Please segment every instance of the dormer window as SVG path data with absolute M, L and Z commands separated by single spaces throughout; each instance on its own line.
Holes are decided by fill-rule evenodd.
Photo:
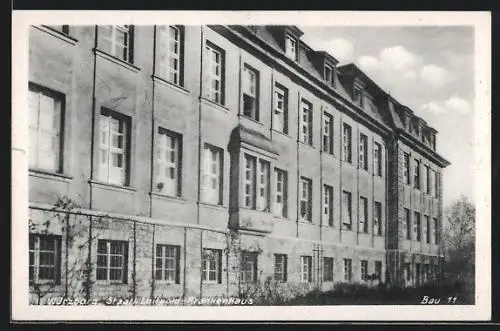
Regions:
M 363 107 L 363 96 L 362 89 L 358 87 L 355 87 L 353 93 L 353 99 L 354 103 L 358 105 L 359 107 Z
M 290 35 L 286 35 L 285 46 L 285 52 L 286 56 L 295 61 L 297 61 L 297 40 L 291 36 Z
M 324 72 L 324 78 L 327 84 L 333 87 L 335 86 L 335 81 L 334 70 L 331 66 L 327 65 L 325 65 Z

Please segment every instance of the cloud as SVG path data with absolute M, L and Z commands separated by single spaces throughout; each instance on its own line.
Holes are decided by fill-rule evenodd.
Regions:
M 389 67 L 395 70 L 402 71 L 409 70 L 415 67 L 419 59 L 413 54 L 401 46 L 393 46 L 382 50 L 379 55 L 380 60 L 387 67 Z
M 432 65 L 426 65 L 421 69 L 420 73 L 420 77 L 425 81 L 435 86 L 440 86 L 447 82 L 450 76 L 447 70 L 444 69 L 438 66 L 434 65 L 430 64 Z
M 417 77 L 417 66 L 420 61 L 419 57 L 410 52 L 402 46 L 397 45 L 382 49 L 377 56 L 363 55 L 358 58 L 358 63 L 360 67 L 368 72 L 375 73 L 377 71 L 388 78 L 401 77 L 412 80 Z
M 472 108 L 467 100 L 464 99 L 457 96 L 453 96 L 446 100 L 441 102 L 432 101 L 421 106 L 421 110 L 431 112 L 437 115 L 445 113 L 456 113 L 467 114 L 471 112 Z
M 342 38 L 334 38 L 329 40 L 323 40 L 315 42 L 314 43 L 316 49 L 325 51 L 332 55 L 340 61 L 348 60 L 353 53 L 354 49 L 354 44 L 350 41 L 346 39 Z

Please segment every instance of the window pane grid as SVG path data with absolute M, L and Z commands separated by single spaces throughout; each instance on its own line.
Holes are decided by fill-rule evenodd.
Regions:
M 108 241 L 106 240 L 99 240 L 97 254 L 97 280 L 115 281 L 124 282 L 125 260 L 126 257 L 125 252 L 125 243 Z

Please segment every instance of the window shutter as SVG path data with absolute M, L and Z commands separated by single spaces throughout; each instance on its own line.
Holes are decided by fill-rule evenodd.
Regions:
M 128 51 L 129 61 L 132 65 L 134 62 L 134 39 L 135 34 L 134 31 L 135 29 L 133 25 L 129 25 L 129 33 L 128 37 L 129 43 L 128 47 L 129 47 Z
M 205 45 L 203 57 L 203 66 L 202 70 L 203 82 L 203 96 L 210 99 L 211 101 L 211 94 L 210 92 L 212 87 L 211 84 L 211 73 L 212 69 L 211 64 L 212 51 L 211 50 L 207 45 Z
M 123 270 L 123 276 L 122 274 L 123 279 L 123 283 L 126 284 L 128 283 L 128 250 L 129 242 L 127 241 L 128 242 L 123 242 L 124 249 L 123 247 L 124 257 L 123 261 L 124 265 Z M 134 249 L 136 249 L 135 246 Z

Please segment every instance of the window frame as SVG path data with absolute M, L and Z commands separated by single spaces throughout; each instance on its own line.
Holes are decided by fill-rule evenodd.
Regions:
M 282 283 L 286 283 L 287 281 L 287 255 L 285 254 L 274 254 L 274 277 L 275 281 Z M 281 270 L 279 270 L 278 266 L 281 266 Z
M 258 278 L 258 253 L 245 250 L 241 252 L 241 260 L 240 281 L 243 283 L 256 283 Z
M 28 162 L 30 170 L 40 170 L 58 174 L 62 174 L 64 169 L 64 150 L 65 146 L 64 141 L 65 134 L 66 98 L 64 94 L 34 83 L 29 82 L 28 87 L 28 116 L 29 144 L 28 148 L 29 152 L 29 157 Z M 45 140 L 40 138 L 43 135 L 52 135 L 51 144 L 52 146 L 55 140 L 57 143 L 57 151 L 53 152 L 52 158 L 52 162 L 55 166 L 53 169 L 40 164 L 41 162 L 39 156 L 48 152 L 40 148 L 40 142 Z M 41 127 L 41 118 L 42 114 L 47 115 L 46 111 L 42 111 L 41 104 L 41 98 L 42 94 L 46 98 L 50 99 L 54 106 L 51 110 L 52 114 L 51 123 L 52 121 L 52 130 L 49 131 Z M 37 100 L 36 111 L 37 123 L 34 129 L 31 124 L 30 97 L 36 95 Z M 31 132 L 36 130 L 36 151 L 33 150 L 31 144 Z M 53 128 L 55 119 L 58 119 L 57 128 Z M 32 159 L 35 151 L 36 160 Z M 53 146 L 50 147 L 53 151 Z
M 184 26 L 180 25 L 163 25 L 161 26 L 156 26 L 156 31 L 158 43 L 158 59 L 156 65 L 155 72 L 161 77 L 170 83 L 182 87 L 184 86 L 184 36 L 185 32 Z M 172 29 L 176 31 L 177 38 L 174 37 L 174 50 L 177 46 L 177 52 L 173 51 L 170 44 L 172 40 L 171 37 L 172 37 L 171 33 Z M 172 66 L 172 59 L 177 61 L 177 71 Z M 160 60 L 164 57 L 163 61 Z
M 346 230 L 347 231 L 352 231 L 352 193 L 348 191 L 343 190 L 342 193 L 342 229 Z M 346 211 L 344 210 L 346 206 L 347 206 L 348 224 L 344 218 Z M 344 200 L 346 197 L 348 201 L 344 202 Z
M 420 176 L 420 170 L 421 164 L 420 160 L 414 159 L 414 189 L 420 190 L 421 189 Z
M 405 224 L 405 239 L 407 240 L 411 240 L 411 234 L 412 230 L 411 221 L 411 212 L 409 208 L 404 208 L 405 218 L 404 220 Z
M 179 133 L 166 129 L 162 127 L 158 127 L 158 144 L 156 144 L 156 160 L 155 179 L 157 183 L 156 188 L 159 192 L 159 193 L 175 197 L 182 197 L 182 176 L 183 168 L 182 164 L 183 156 L 183 135 Z M 159 173 L 163 171 L 166 173 L 167 166 L 175 172 L 174 178 L 175 183 L 173 188 L 170 189 L 176 193 L 166 192 L 162 191 L 167 185 L 163 184 L 162 188 L 159 187 L 162 182 L 158 181 L 163 178 L 166 183 L 166 176 L 159 176 Z M 171 142 L 174 142 L 174 147 L 166 145 L 161 147 L 162 140 L 165 139 L 167 144 L 169 138 Z M 169 153 L 170 161 L 160 160 L 162 153 Z M 175 155 L 173 162 L 171 159 L 171 152 Z
M 360 265 L 361 281 L 367 281 L 368 279 L 368 260 L 360 260 Z
M 217 205 L 223 205 L 224 169 L 224 150 L 214 145 L 205 142 L 204 147 L 204 160 L 202 172 L 203 179 L 202 188 L 202 201 L 206 203 Z M 214 154 L 216 159 L 215 165 L 216 173 L 211 172 L 214 166 Z M 214 179 L 217 187 L 216 189 L 211 188 L 213 181 Z M 206 156 L 208 152 L 210 156 Z M 210 186 L 210 191 L 207 187 Z
M 62 236 L 50 234 L 29 233 L 29 268 L 28 277 L 30 285 L 37 284 L 48 284 L 61 285 L 62 246 Z M 54 277 L 52 278 L 40 278 L 40 268 L 48 268 L 53 269 Z M 41 254 L 46 254 L 48 253 L 53 255 L 53 264 L 41 264 Z M 42 240 L 52 241 L 53 250 L 41 249 L 41 244 Z M 31 261 L 31 257 L 33 257 L 33 264 Z M 33 272 L 30 272 L 32 268 Z
M 155 253 L 154 276 L 154 280 L 162 282 L 169 284 L 180 284 L 180 251 L 181 247 L 180 245 L 162 244 L 155 244 Z M 172 260 L 173 258 L 174 264 L 174 269 L 167 268 L 167 261 Z M 167 253 L 169 249 L 174 249 L 174 256 L 169 256 Z M 173 271 L 174 276 L 172 281 L 168 275 Z M 161 261 L 161 267 L 162 268 L 158 269 L 158 261 Z M 160 273 L 160 277 L 158 277 L 158 270 Z M 158 252 L 161 252 L 160 256 L 159 257 Z
M 274 170 L 275 174 L 274 178 L 275 178 L 275 189 L 274 191 L 275 195 L 273 206 L 274 204 L 274 212 L 275 216 L 284 217 L 288 216 L 288 172 L 279 168 L 275 167 Z M 276 201 L 278 201 L 278 197 L 281 197 L 281 208 L 277 208 L 280 204 Z M 281 185 L 281 190 L 277 188 Z M 280 181 L 280 177 L 282 177 L 281 183 Z
M 382 208 L 383 208 L 382 203 L 378 201 L 374 201 L 374 213 L 373 218 L 374 222 L 373 223 L 373 233 L 378 236 L 382 236 L 383 235 L 384 227 L 382 220 L 383 215 Z
M 312 256 L 304 255 L 300 255 L 301 261 L 301 265 L 300 263 L 301 269 L 301 279 L 300 277 L 301 282 L 311 283 L 312 281 Z M 307 274 L 307 276 L 305 279 L 305 274 Z
M 324 79 L 327 84 L 332 87 L 335 87 L 335 68 L 327 64 L 325 64 L 324 67 Z M 328 71 L 331 74 L 329 75 L 328 76 Z
M 302 176 L 301 175 L 299 182 L 300 186 L 299 190 L 300 194 L 299 204 L 300 202 L 299 211 L 299 216 L 300 220 L 305 222 L 312 223 L 312 179 Z M 305 203 L 305 208 L 307 208 L 306 214 L 307 218 L 304 217 L 303 212 L 303 203 Z M 306 192 L 307 196 L 303 196 Z
M 325 224 L 331 227 L 335 226 L 334 225 L 333 204 L 334 198 L 334 190 L 332 186 L 330 185 L 324 184 L 323 187 L 323 213 L 322 211 L 323 224 Z
M 307 100 L 301 97 L 300 106 L 300 125 L 299 140 L 303 143 L 312 147 L 313 145 L 313 105 Z
M 98 156 L 97 179 L 102 182 L 108 184 L 122 186 L 130 186 L 131 168 L 131 138 L 132 134 L 131 129 L 131 118 L 128 116 L 118 112 L 102 107 L 99 116 L 99 128 L 98 137 L 99 141 L 98 148 Z M 112 166 L 112 159 L 113 153 L 120 155 L 122 155 L 122 168 Z M 121 169 L 120 180 L 115 180 L 111 178 L 111 168 Z M 112 145 L 114 135 L 122 138 L 122 148 L 118 147 Z M 107 143 L 103 143 L 103 120 L 108 121 L 107 130 L 107 135 L 106 139 Z M 112 131 L 113 121 L 117 122 L 119 130 L 114 132 Z M 103 153 L 106 153 L 106 162 L 103 162 Z M 104 167 L 107 163 L 107 174 L 104 173 Z M 120 127 L 122 131 L 120 132 Z
M 207 39 L 204 46 L 204 57 L 203 80 L 204 85 L 203 90 L 203 96 L 211 102 L 224 106 L 225 104 L 225 51 Z M 212 54 L 216 54 L 215 59 L 218 56 L 219 61 L 212 61 L 213 57 Z M 215 85 L 219 87 L 218 89 L 212 89 L 215 81 Z M 215 73 L 213 70 L 215 67 Z
M 409 185 L 410 185 L 410 156 L 409 154 L 404 152 L 403 157 L 404 161 L 403 162 L 403 172 L 404 184 Z
M 134 25 L 97 25 L 98 35 L 98 46 L 100 50 L 111 56 L 127 63 L 133 64 L 134 52 Z M 117 36 L 117 31 L 119 31 L 125 35 L 123 44 L 118 43 Z M 103 35 L 103 27 L 108 27 L 111 29 L 111 33 L 110 37 Z M 103 47 L 103 41 L 106 40 L 109 44 L 109 51 Z M 117 45 L 122 47 L 123 55 L 117 54 Z
M 358 106 L 362 108 L 364 106 L 363 89 L 360 87 L 355 86 L 353 89 L 353 102 Z
M 285 34 L 285 54 L 286 56 L 294 61 L 298 61 L 298 40 L 289 34 Z
M 374 148 L 373 169 L 373 173 L 377 176 L 382 176 L 382 145 L 377 142 L 374 142 Z
M 222 284 L 222 249 L 204 248 L 202 250 L 202 274 L 201 276 L 203 284 Z M 215 279 L 213 280 L 210 279 L 210 274 L 215 273 Z M 211 261 L 214 261 L 215 267 L 212 269 Z
M 439 244 L 439 221 L 437 217 L 433 217 L 433 231 L 432 235 L 435 246 Z
M 416 211 L 414 211 L 414 240 L 419 241 L 421 241 L 421 223 L 420 212 Z
M 343 280 L 349 282 L 353 281 L 352 280 L 352 259 L 344 258 L 343 261 Z
M 242 115 L 258 122 L 260 121 L 259 106 L 260 97 L 259 99 L 260 91 L 260 74 L 258 70 L 246 63 L 244 63 L 242 70 L 242 85 L 241 89 L 242 111 Z M 253 105 L 253 107 L 250 111 L 250 113 L 247 113 L 245 97 L 249 98 Z M 253 81 L 251 80 L 246 83 L 245 79 L 251 76 L 253 77 Z M 252 88 L 254 90 L 252 93 Z
M 97 256 L 96 271 L 96 281 L 102 281 L 107 282 L 113 284 L 128 284 L 128 248 L 129 242 L 121 240 L 97 239 L 97 248 L 96 252 Z M 121 268 L 115 267 L 111 267 L 111 257 L 121 256 L 122 264 Z M 111 269 L 120 270 L 121 272 L 121 279 L 111 279 Z M 121 255 L 115 253 L 111 253 L 112 249 L 112 245 L 121 245 L 122 251 Z M 99 266 L 99 256 L 106 256 L 106 266 Z M 106 249 L 105 253 L 99 252 L 99 244 L 103 242 L 106 246 Z M 106 275 L 105 279 L 99 277 L 99 269 L 103 269 L 106 271 Z
M 368 171 L 368 138 L 366 134 L 360 133 L 359 138 L 358 161 L 358 167 L 364 170 Z
M 326 282 L 333 282 L 334 280 L 334 258 L 332 257 L 323 257 L 323 281 Z
M 273 130 L 280 132 L 284 134 L 288 134 L 288 89 L 279 83 L 275 82 L 273 92 L 273 109 L 272 126 Z M 282 118 L 282 128 L 278 127 L 279 122 L 277 119 L 280 115 Z M 283 105 L 281 109 L 279 106 L 281 97 L 283 97 L 281 101 Z
M 326 112 L 324 112 L 323 123 L 323 130 L 322 134 L 323 138 L 322 140 L 323 148 L 322 147 L 323 152 L 333 155 L 334 153 L 334 116 Z
M 345 163 L 349 163 L 352 164 L 352 127 L 348 124 L 344 122 L 343 125 L 343 148 L 342 159 Z
M 360 207 L 359 216 L 360 214 L 359 221 L 359 225 L 358 232 L 363 233 L 368 233 L 368 200 L 366 197 L 360 196 L 359 199 L 359 209 Z M 364 212 L 362 212 L 363 208 L 363 204 L 364 206 Z

